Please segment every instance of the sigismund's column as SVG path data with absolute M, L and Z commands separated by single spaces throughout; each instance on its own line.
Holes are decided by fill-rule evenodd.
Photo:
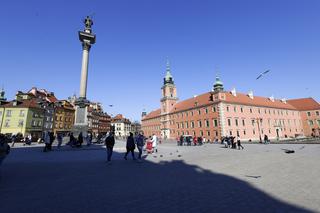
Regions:
M 87 108 L 87 106 L 91 103 L 87 100 L 86 96 L 87 88 L 88 69 L 89 57 L 89 52 L 92 44 L 93 45 L 94 44 L 96 39 L 96 35 L 92 33 L 92 28 L 93 22 L 92 20 L 88 15 L 84 21 L 85 27 L 84 31 L 79 31 L 79 40 L 81 41 L 83 49 L 82 58 L 81 78 L 80 83 L 80 90 L 79 97 L 76 101 L 75 106 L 76 104 L 76 112 L 74 128 L 73 132 L 77 135 L 78 135 L 81 131 L 83 135 L 86 135 L 88 129 Z
M 96 36 L 92 33 L 92 29 L 91 27 L 93 24 L 92 18 L 91 20 L 89 16 L 88 15 L 84 21 L 85 25 L 85 27 L 84 31 L 79 31 L 79 39 L 82 43 L 83 50 L 82 61 L 81 77 L 80 88 L 80 98 L 85 99 L 86 99 L 87 83 L 88 71 L 89 53 L 91 46 L 91 45 L 95 43 Z

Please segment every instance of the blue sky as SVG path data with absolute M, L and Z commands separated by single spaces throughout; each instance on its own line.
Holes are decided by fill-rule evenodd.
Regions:
M 320 1 L 312 0 L 200 0 L 76 0 L 72 1 L 54 0 L 19 0 L 1 1 L 0 14 L 1 26 L 0 71 L 0 85 L 4 85 L 8 98 L 12 99 L 17 90 L 27 90 L 33 86 L 54 91 L 58 98 L 64 99 L 79 91 L 81 63 L 81 47 L 77 34 L 78 30 L 83 30 L 82 19 L 87 15 L 93 15 L 94 22 L 93 30 L 97 35 L 97 41 L 90 53 L 88 91 L 88 99 L 103 102 L 106 111 L 113 114 L 122 113 L 130 119 L 139 119 L 143 108 L 149 111 L 159 107 L 160 91 L 165 73 L 166 57 L 170 60 L 172 72 L 176 82 L 179 98 L 182 100 L 210 90 L 218 72 L 225 85 L 225 89 L 230 90 L 234 87 L 241 92 L 253 90 L 255 95 L 283 98 L 313 97 L 320 102 L 319 70 L 320 66 Z M 270 68 L 271 73 L 258 81 L 255 80 L 256 75 Z M 113 104 L 114 108 L 107 108 L 108 104 Z

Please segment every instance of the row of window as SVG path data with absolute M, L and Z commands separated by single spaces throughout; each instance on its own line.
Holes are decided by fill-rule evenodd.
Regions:
M 192 117 L 196 112 L 199 115 L 203 114 L 201 113 L 207 114 L 209 113 L 209 109 L 210 108 L 206 107 L 205 108 L 193 110 L 185 111 L 187 112 L 182 112 L 170 115 L 169 114 L 170 119 L 178 118 L 181 117 L 181 118 L 190 116 Z M 211 109 L 212 112 L 217 112 L 217 108 L 216 106 L 212 106 Z
M 11 117 L 12 115 L 12 110 L 6 110 L 6 115 L 7 117 Z M 25 110 L 20 110 L 19 115 L 19 117 L 24 117 L 25 115 Z M 2 115 L 2 112 L 1 113 Z
M 74 114 L 75 113 L 68 112 L 64 112 L 64 115 L 67 116 L 73 116 Z M 63 114 L 63 111 L 56 111 L 56 114 Z
M 64 121 L 67 122 L 72 122 L 72 118 L 70 117 L 65 117 Z M 56 116 L 56 121 L 63 121 L 63 117 L 61 116 Z M 53 122 L 53 117 L 52 120 Z
M 319 111 L 315 111 L 314 113 L 317 117 L 318 116 L 320 115 Z M 312 112 L 307 112 L 307 116 L 309 116 L 309 118 L 312 114 Z
M 12 117 L 12 110 L 6 110 L 6 116 L 8 117 Z M 25 111 L 27 110 L 20 110 L 19 113 L 19 117 L 24 117 L 25 115 Z M 36 112 L 34 112 L 33 115 L 33 117 L 37 118 L 38 117 L 42 117 L 42 115 Z M 70 113 L 66 113 L 66 115 L 68 115 L 72 116 L 74 114 Z M 53 112 L 49 110 L 48 111 L 49 114 L 53 114 Z M 0 115 L 3 113 L 1 112 L 0 112 L 1 114 Z
M 67 129 L 71 129 L 72 127 L 73 126 L 69 124 L 65 124 L 59 123 L 60 124 L 56 123 L 55 126 L 55 128 L 63 129 L 61 128 Z
M 289 115 L 290 111 L 293 116 L 297 112 L 290 110 L 270 109 L 264 108 L 260 108 L 248 107 L 250 113 L 254 113 L 255 108 L 259 114 L 263 114 L 261 113 L 268 114 L 272 114 L 285 115 L 283 114 Z M 205 107 L 205 108 L 183 112 L 178 113 L 170 115 L 170 119 L 178 118 L 181 117 L 181 118 L 190 116 L 194 116 L 194 113 L 197 113 L 199 115 L 203 114 L 201 113 L 208 114 L 209 112 L 209 107 Z M 243 113 L 246 111 L 247 107 L 241 106 L 235 106 L 227 105 L 226 107 L 226 111 L 229 112 L 231 111 L 231 108 L 233 108 L 233 111 L 236 112 L 240 111 L 239 112 Z M 216 106 L 212 106 L 211 109 L 212 112 L 217 112 L 218 107 Z M 319 115 L 319 113 L 320 112 L 315 112 L 318 113 L 317 115 Z
M 191 128 L 195 128 L 195 123 L 194 121 L 190 121 L 190 125 L 188 121 L 184 122 L 181 122 L 177 123 L 177 129 L 189 128 L 189 125 L 190 127 Z M 201 128 L 202 126 L 203 128 L 203 123 L 205 125 L 204 126 L 209 128 L 211 126 L 210 124 L 210 120 L 204 120 L 204 123 L 201 121 L 203 120 L 198 120 L 197 123 L 197 127 Z M 212 121 L 212 125 L 215 127 L 218 127 L 218 121 L 217 119 L 213 119 Z
M 157 118 L 149 119 L 142 122 L 147 123 L 155 123 L 160 122 L 161 117 L 160 119 L 160 117 Z
M 41 127 L 42 125 L 42 121 L 32 120 L 31 122 L 31 126 L 34 127 Z M 6 119 L 4 123 L 4 127 L 10 127 L 10 123 L 11 123 L 9 119 Z M 23 127 L 24 125 L 24 120 L 20 119 L 17 126 L 19 127 Z M 52 128 L 52 124 L 48 123 L 46 123 L 44 127 L 47 128 L 51 129 Z M 55 127 L 58 128 L 63 128 L 63 124 L 59 123 L 61 124 L 55 124 Z M 71 125 L 64 124 L 65 128 L 71 128 Z
M 286 123 L 289 127 L 292 123 L 296 126 L 297 124 L 297 120 L 295 119 L 286 119 L 288 120 L 282 119 L 274 119 L 274 121 L 272 124 L 272 119 L 256 119 L 252 118 L 251 121 L 252 126 L 253 126 L 259 122 L 260 125 L 263 125 L 264 122 L 262 121 L 267 120 L 268 122 L 268 126 L 272 126 L 273 124 L 277 126 L 286 126 Z M 244 125 L 245 127 L 245 119 L 241 119 L 235 118 L 234 121 L 235 126 L 239 126 L 240 125 L 239 123 L 241 122 L 243 127 Z M 227 121 L 228 126 L 231 126 L 232 124 L 232 119 L 230 118 L 228 118 Z M 301 120 L 299 120 L 299 124 L 301 125 Z
M 287 110 L 274 109 L 266 108 L 261 108 L 257 107 L 257 109 L 256 109 L 259 114 L 265 114 L 284 115 L 284 114 L 289 115 L 290 111 L 292 115 L 295 115 L 295 111 L 290 110 L 289 111 Z M 243 106 L 236 106 L 227 105 L 226 107 L 226 111 L 229 112 L 231 111 L 231 108 L 233 108 L 233 111 L 236 112 L 240 111 L 239 112 L 244 113 L 247 108 Z M 249 111 L 250 113 L 254 113 L 254 107 L 249 107 Z M 240 110 L 238 108 L 240 107 Z
M 147 130 L 152 130 L 150 131 L 155 130 L 160 130 L 160 126 L 156 125 L 152 126 L 146 126 L 142 129 Z
M 246 136 L 247 132 L 247 130 L 235 130 L 237 131 L 231 130 L 229 130 L 227 131 L 230 136 L 241 136 L 240 134 L 241 132 L 243 136 Z M 259 135 L 259 131 L 258 131 L 255 129 L 253 129 L 252 132 L 253 135 L 255 135 L 264 136 L 264 134 L 272 134 L 272 130 L 270 129 L 269 129 L 266 131 L 264 131 L 264 129 L 259 130 L 262 132 L 260 132 L 261 134 Z M 298 133 L 298 129 L 293 129 L 295 130 L 289 129 L 289 131 L 290 133 L 294 131 L 296 132 L 294 133 Z M 278 130 L 283 131 L 287 131 L 287 129 L 285 128 L 281 128 Z M 233 134 L 234 132 L 235 134 L 235 135 Z M 302 129 L 301 131 L 303 131 Z
M 32 120 L 31 122 L 31 126 L 34 127 L 41 127 L 42 125 L 42 121 L 40 121 Z M 24 125 L 24 120 L 20 119 L 18 122 L 17 128 L 18 127 L 23 127 Z M 10 123 L 12 122 L 8 119 L 6 121 L 5 119 L 4 126 L 5 127 L 11 127 Z
M 308 120 L 308 124 L 311 126 L 315 125 L 315 123 L 319 124 L 317 125 L 320 126 L 320 119 L 319 119 L 314 121 L 312 120 Z

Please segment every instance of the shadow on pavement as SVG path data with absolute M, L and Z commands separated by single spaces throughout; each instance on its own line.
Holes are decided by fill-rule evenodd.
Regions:
M 156 163 L 147 160 L 140 163 L 131 160 L 130 156 L 128 162 L 122 159 L 124 153 L 114 153 L 114 160 L 110 166 L 105 163 L 105 152 L 101 150 L 95 150 L 84 152 L 63 152 L 41 153 L 39 148 L 29 148 L 27 152 L 26 149 L 13 150 L 12 156 L 5 160 L 1 170 L 2 176 L 0 181 L 1 213 L 26 213 L 81 212 L 85 213 L 102 212 L 159 212 L 163 213 L 168 212 L 311 212 L 307 210 L 278 200 L 260 190 L 241 180 L 225 175 L 214 173 L 196 166 L 186 164 L 182 159 Z

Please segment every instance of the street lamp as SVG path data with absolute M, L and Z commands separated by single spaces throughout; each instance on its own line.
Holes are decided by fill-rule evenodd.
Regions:
M 260 127 L 260 123 L 262 123 L 262 118 L 256 118 L 257 124 L 258 124 L 259 138 L 261 144 L 262 142 L 262 140 Z

